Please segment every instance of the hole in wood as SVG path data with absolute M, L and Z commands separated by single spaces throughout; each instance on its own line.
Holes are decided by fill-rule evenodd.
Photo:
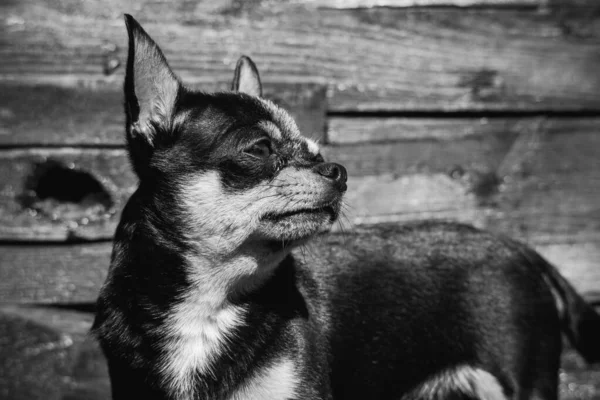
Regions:
M 100 218 L 110 216 L 114 203 L 109 193 L 97 179 L 87 172 L 68 166 L 56 161 L 47 161 L 35 165 L 32 173 L 27 180 L 25 193 L 22 197 L 22 205 L 36 214 L 40 214 L 55 220 L 69 221 L 76 224 L 85 224 Z

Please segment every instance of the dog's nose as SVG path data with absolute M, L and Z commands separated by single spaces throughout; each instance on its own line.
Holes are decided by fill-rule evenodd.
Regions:
M 321 163 L 314 167 L 314 171 L 326 178 L 334 182 L 337 189 L 344 192 L 347 188 L 346 181 L 347 183 L 347 172 L 345 168 L 341 165 L 336 163 Z

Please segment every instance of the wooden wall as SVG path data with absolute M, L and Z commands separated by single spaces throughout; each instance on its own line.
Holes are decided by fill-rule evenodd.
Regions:
M 132 13 L 161 46 L 175 71 L 191 86 L 208 90 L 227 88 L 238 56 L 251 55 L 260 69 L 268 97 L 291 110 L 305 134 L 319 139 L 328 158 L 344 164 L 350 172 L 346 226 L 427 218 L 457 219 L 528 241 L 557 266 L 589 299 L 600 299 L 600 3 L 594 0 L 231 0 L 194 1 L 140 0 L 128 2 L 113 0 L 5 0 L 0 2 L 0 221 L 0 332 L 20 321 L 34 332 L 54 332 L 39 343 L 53 343 L 50 371 L 59 370 L 47 382 L 74 382 L 71 395 L 57 390 L 54 398 L 99 398 L 106 394 L 106 375 L 93 346 L 83 340 L 90 316 L 71 309 L 90 310 L 106 273 L 113 234 L 123 204 L 136 185 L 123 145 L 122 85 L 127 42 L 122 13 Z M 586 370 L 574 356 L 567 356 L 562 392 L 567 398 L 594 398 L 600 391 L 600 371 Z M 36 376 L 34 366 L 0 376 L 0 394 L 33 399 L 38 390 L 48 398 L 51 386 L 32 385 L 28 380 L 10 383 L 13 376 Z M 21 354 L 17 344 L 0 351 L 0 356 L 22 357 L 32 345 L 25 343 Z M 72 366 L 85 375 L 78 378 L 62 362 Z M 62 308 L 39 308 L 59 304 Z

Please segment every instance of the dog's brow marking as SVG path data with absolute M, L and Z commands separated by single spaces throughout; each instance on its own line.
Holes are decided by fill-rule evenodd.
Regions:
M 269 110 L 275 122 L 284 129 L 285 133 L 292 138 L 298 137 L 302 136 L 298 127 L 296 123 L 289 113 L 269 100 L 261 99 L 262 103 L 268 111 Z
M 433 400 L 441 398 L 453 397 L 457 392 L 482 400 L 506 400 L 507 398 L 502 387 L 496 378 L 488 372 L 479 368 L 467 366 L 463 366 L 445 371 L 427 380 L 402 398 L 402 400 Z
M 313 140 L 309 138 L 305 138 L 309 152 L 310 152 L 314 155 L 320 154 L 319 153 L 320 150 L 318 144 Z
M 260 121 L 258 125 L 261 129 L 265 130 L 271 137 L 272 138 L 276 140 L 282 140 L 283 138 L 280 130 L 273 122 L 264 120 L 266 121 Z
M 231 400 L 271 400 L 290 399 L 296 397 L 296 389 L 299 383 L 292 360 L 288 359 L 282 359 L 270 366 L 259 372 L 258 375 L 252 378 L 228 399 Z

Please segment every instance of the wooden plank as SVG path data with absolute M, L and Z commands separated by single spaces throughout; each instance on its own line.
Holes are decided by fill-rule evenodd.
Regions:
M 155 21 L 191 21 L 204 18 L 211 15 L 220 15 L 226 17 L 239 17 L 244 13 L 249 14 L 270 11 L 275 14 L 282 13 L 296 6 L 315 9 L 322 8 L 358 9 L 383 7 L 390 8 L 421 7 L 437 7 L 441 6 L 491 8 L 509 6 L 515 8 L 535 8 L 542 10 L 556 6 L 580 7 L 595 4 L 595 0 L 301 0 L 274 2 L 233 2 L 229 0 L 214 0 L 209 3 L 199 3 L 194 0 L 134 0 L 125 5 L 119 0 L 104 0 L 101 6 L 92 1 L 54 0 L 40 6 L 39 0 L 19 0 L 17 10 L 29 12 L 39 16 L 45 9 L 69 17 L 92 17 L 106 19 L 121 18 L 123 13 L 127 12 L 146 20 Z M 15 21 L 12 17 L 9 21 Z
M 337 145 L 367 143 L 386 143 L 394 141 L 411 141 L 428 139 L 438 141 L 458 141 L 466 139 L 475 139 L 479 140 L 491 137 L 511 136 L 536 127 L 539 122 L 539 118 L 525 117 L 512 117 L 492 118 L 480 117 L 434 118 L 412 117 L 372 117 L 359 115 L 354 117 L 340 116 L 333 116 L 328 119 L 327 143 Z M 586 119 L 570 122 L 571 127 L 586 123 Z M 551 122 L 558 124 L 568 124 L 557 119 Z M 590 128 L 586 124 L 585 128 Z
M 432 150 L 438 143 L 440 149 L 419 155 L 427 162 L 418 163 L 419 154 L 410 154 L 417 150 L 420 142 L 411 141 L 377 145 L 345 146 L 335 147 L 350 172 L 349 189 L 346 200 L 348 204 L 347 217 L 351 224 L 373 223 L 431 218 L 444 219 L 459 219 L 487 228 L 492 228 L 536 243 L 583 241 L 600 243 L 600 161 L 596 153 L 600 145 L 599 122 L 596 118 L 578 119 L 533 120 L 521 125 L 528 128 L 513 130 L 517 136 L 508 147 L 501 141 L 485 153 L 470 146 L 464 146 L 464 155 L 446 157 L 446 147 L 451 155 L 455 146 L 465 140 L 444 141 L 430 141 Z M 362 176 L 355 171 L 374 171 L 373 176 Z M 346 147 L 352 148 L 352 152 L 345 151 Z
M 78 356 L 74 366 L 68 388 L 64 390 L 62 395 L 61 400 L 105 400 L 111 398 L 111 391 L 110 380 L 108 374 L 108 369 L 105 358 L 97 342 L 93 338 L 88 338 L 82 345 Z
M 500 232 L 535 243 L 569 243 L 575 241 L 583 241 L 600 244 L 600 215 L 594 205 L 600 194 L 600 186 L 596 183 L 596 193 L 571 194 L 580 188 L 566 185 L 564 181 L 555 183 L 555 187 L 536 195 L 534 189 L 515 194 L 505 203 L 497 203 L 492 199 L 487 200 L 476 194 L 469 183 L 454 180 L 443 174 L 414 174 L 397 177 L 390 175 L 357 178 L 352 180 L 353 189 L 349 190 L 346 200 L 347 205 L 341 229 L 350 229 L 354 225 L 429 219 L 457 220 Z M 562 202 L 567 199 L 572 202 L 569 208 Z M 538 199 L 537 203 L 530 199 Z
M 68 311 L 13 306 L 0 309 L 0 372 L 0 395 L 3 399 L 60 400 L 72 374 L 71 367 L 78 357 L 79 346 L 89 329 L 92 316 Z
M 457 118 L 360 118 L 332 117 L 329 122 L 328 141 L 331 145 L 323 149 L 329 159 L 342 163 L 355 176 L 404 173 L 410 171 L 446 172 L 450 173 L 476 169 L 483 171 L 492 171 L 503 166 L 500 175 L 527 174 L 524 170 L 531 164 L 529 156 L 549 151 L 547 155 L 542 154 L 534 160 L 546 160 L 544 167 L 536 167 L 536 172 L 555 171 L 558 166 L 560 171 L 564 171 L 583 172 L 597 167 L 592 149 L 597 148 L 600 135 L 600 118 L 594 117 L 551 118 L 541 117 Z M 506 158 L 509 152 L 514 153 L 515 142 L 519 137 L 535 136 L 535 143 L 524 143 L 521 159 Z M 580 150 L 586 155 L 582 158 L 579 154 Z
M 372 176 L 386 174 L 399 175 L 408 173 L 425 172 L 435 173 L 440 172 L 451 174 L 465 170 L 477 169 L 483 171 L 492 171 L 497 167 L 509 150 L 516 137 L 516 132 L 507 131 L 496 135 L 488 135 L 465 137 L 459 140 L 434 140 L 428 139 L 372 143 L 366 143 L 358 145 L 330 146 L 324 148 L 323 152 L 329 160 L 338 162 L 345 166 L 352 177 L 365 176 Z M 452 132 L 447 135 L 459 136 L 461 132 Z
M 543 5 L 542 0 L 307 0 L 312 4 L 322 7 L 328 7 L 341 9 L 360 8 L 389 7 L 420 7 L 443 6 L 466 7 L 471 7 L 476 6 L 481 7 L 485 6 L 489 7 L 500 6 L 517 6 L 521 7 L 528 6 L 538 6 Z
M 61 149 L 38 149 L 6 150 L 0 152 L 0 239 L 9 240 L 92 240 L 112 237 L 119 217 L 120 210 L 137 185 L 137 179 L 131 170 L 125 150 L 65 148 Z
M 29 149 L 0 151 L 0 229 L 0 240 L 94 240 L 111 238 L 118 222 L 119 212 L 137 185 L 137 179 L 132 173 L 125 150 L 119 149 L 72 149 Z M 361 147 L 332 147 L 324 149 L 324 154 L 330 159 L 345 164 L 353 177 L 384 173 L 405 174 L 417 172 L 452 172 L 455 168 L 464 169 L 478 168 L 492 171 L 509 149 L 513 139 L 507 135 L 499 139 L 495 137 L 469 139 L 441 144 L 427 140 L 389 145 L 373 145 Z M 88 182 L 96 182 L 97 187 L 91 189 L 90 193 L 81 192 L 83 185 L 71 183 L 80 181 L 83 176 Z M 51 197 L 40 198 L 40 188 L 48 187 L 52 189 Z
M 595 151 L 600 145 L 600 118 L 570 118 L 558 119 L 523 118 L 491 120 L 483 126 L 478 120 L 422 122 L 424 126 L 438 125 L 440 129 L 421 139 L 354 145 L 325 146 L 324 152 L 328 159 L 344 164 L 350 173 L 348 200 L 351 208 L 349 218 L 354 224 L 431 216 L 450 217 L 464 214 L 474 221 L 491 221 L 526 236 L 529 229 L 537 235 L 548 231 L 550 236 L 561 234 L 566 238 L 575 233 L 592 238 L 600 228 L 596 204 L 600 204 L 600 165 Z M 19 240 L 110 239 L 114 231 L 120 209 L 136 185 L 125 151 L 120 149 L 29 149 L 0 151 L 0 240 Z M 80 201 L 72 203 L 49 199 L 41 200 L 32 195 L 44 165 L 56 165 L 76 171 L 85 172 L 99 183 L 103 191 L 90 197 L 91 202 Z M 56 187 L 70 193 L 71 186 L 64 184 L 72 178 L 67 170 L 62 186 Z M 420 136 L 420 132 L 402 131 L 398 137 L 410 138 Z M 534 139 L 531 143 L 521 140 L 530 136 Z
M 485 7 L 489 8 L 496 7 L 520 7 L 537 7 L 542 10 L 548 7 L 557 6 L 572 6 L 593 5 L 593 0 L 491 0 L 307 0 L 302 3 L 323 7 L 343 9 L 369 8 L 382 7 L 394 8 L 413 7 Z
M 107 242 L 89 244 L 69 245 L 48 244 L 44 245 L 0 245 L 0 303 L 40 303 L 95 302 L 101 285 L 105 280 L 110 261 L 110 254 L 112 250 L 112 243 Z
M 459 118 L 409 118 L 383 117 L 365 118 L 331 117 L 327 137 L 330 145 L 323 150 L 328 158 L 344 164 L 353 176 L 367 176 L 385 174 L 402 174 L 408 171 L 427 172 L 445 172 L 455 176 L 461 175 L 468 171 L 492 172 L 501 167 L 499 174 L 502 179 L 508 175 L 531 175 L 532 171 L 524 171 L 536 160 L 546 160 L 544 166 L 536 167 L 535 172 L 557 171 L 579 173 L 598 168 L 593 152 L 600 144 L 600 118 L 594 117 L 551 118 L 541 117 Z M 522 154 L 515 154 L 515 142 L 518 138 L 533 136 L 535 141 L 523 143 Z M 529 158 L 539 153 L 539 157 L 534 159 Z M 584 151 L 585 157 L 581 157 L 580 151 Z
M 124 123 L 123 98 L 121 85 L 108 85 L 96 88 L 78 88 L 49 85 L 24 85 L 12 82 L 0 82 L 0 129 L 0 146 L 45 145 L 106 145 L 119 146 L 124 144 Z M 322 140 L 326 119 L 326 86 L 314 84 L 269 84 L 265 89 L 265 96 L 286 108 L 296 120 L 302 132 L 315 139 Z M 228 86 L 206 85 L 201 88 L 208 91 L 227 90 Z
M 89 3 L 28 1 L 3 3 L 0 10 L 7 18 L 2 30 L 0 75 L 3 81 L 59 83 L 67 86 L 121 84 L 126 50 L 126 34 L 120 14 L 126 11 L 135 14 L 163 48 L 175 70 L 190 82 L 229 82 L 235 61 L 243 52 L 255 58 L 266 82 L 322 83 L 329 86 L 329 109 L 334 111 L 479 110 L 597 110 L 600 106 L 599 14 L 587 8 L 574 8 L 567 13 L 550 11 L 543 14 L 532 9 L 369 9 L 351 10 L 321 9 L 305 4 L 282 3 L 276 6 L 259 2 L 237 8 L 223 4 L 199 5 L 189 3 L 145 2 L 99 7 Z

